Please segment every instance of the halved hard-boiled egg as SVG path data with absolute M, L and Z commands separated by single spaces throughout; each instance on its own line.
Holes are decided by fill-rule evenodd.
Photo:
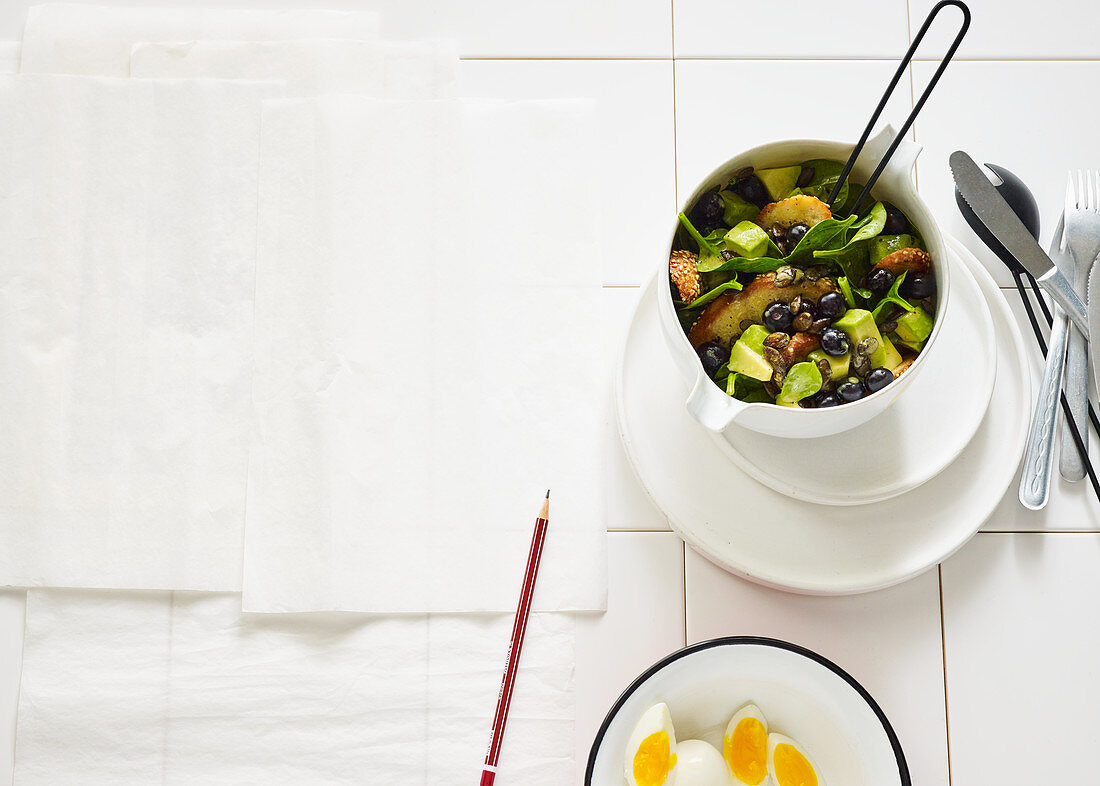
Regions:
M 652 706 L 641 716 L 629 738 L 624 759 L 624 774 L 629 786 L 673 786 L 677 773 L 677 745 L 670 712 L 665 703 L 659 703 Z
M 768 726 L 765 716 L 755 704 L 748 703 L 735 713 L 726 728 L 723 744 L 723 757 L 733 778 L 734 783 L 746 786 L 767 786 L 769 773 L 768 754 Z
M 776 786 L 826 786 L 817 766 L 801 746 L 792 739 L 781 734 L 771 733 L 768 737 L 768 765 Z
M 685 740 L 678 743 L 676 753 L 676 786 L 730 786 L 731 782 L 729 773 L 722 756 L 714 746 L 702 740 Z

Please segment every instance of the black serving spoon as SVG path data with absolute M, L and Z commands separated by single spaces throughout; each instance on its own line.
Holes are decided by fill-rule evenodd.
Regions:
M 1011 272 L 1038 344 L 1044 357 L 1047 353 L 1047 346 L 1023 279 L 1027 278 L 1029 287 L 1043 314 L 1049 329 L 1053 322 L 1053 317 L 1041 294 L 1037 281 L 987 229 L 956 188 L 955 192 L 956 202 L 965 220 L 987 247 L 996 254 Z M 986 163 L 986 168 L 995 174 L 1001 182 L 993 186 L 1020 219 L 1030 233 L 1038 240 L 1040 228 L 1040 221 L 1038 205 L 1033 193 L 1019 177 L 1003 167 Z M 1097 497 L 1100 498 L 1100 486 L 1081 434 L 1071 414 L 1067 398 L 1061 393 L 1061 406 L 1069 430 Z M 1095 432 L 1100 435 L 1100 422 L 1090 402 L 1088 408 L 1089 419 Z

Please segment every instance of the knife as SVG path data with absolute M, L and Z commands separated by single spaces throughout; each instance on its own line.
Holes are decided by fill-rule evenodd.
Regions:
M 1095 329 L 1100 336 L 1100 274 L 1098 270 L 1100 266 L 1094 265 L 1088 280 L 1088 302 L 1091 307 L 1089 311 L 1089 319 L 1090 329 Z M 1089 360 L 1094 382 L 1100 386 L 1100 342 L 1094 343 L 1090 342 L 1088 346 L 1089 350 Z
M 954 180 L 961 194 L 982 223 L 1042 286 L 1044 290 L 1054 299 L 1087 338 L 1089 318 L 1084 305 L 1070 282 L 1057 268 L 972 158 L 963 151 L 957 151 L 950 155 L 949 163 Z

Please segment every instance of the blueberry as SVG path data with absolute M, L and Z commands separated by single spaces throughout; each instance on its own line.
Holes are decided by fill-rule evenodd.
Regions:
M 862 382 L 855 378 L 851 378 L 837 387 L 836 394 L 839 400 L 845 403 L 850 403 L 860 399 L 864 396 L 866 391 Z
M 844 355 L 849 351 L 850 345 L 849 339 L 847 335 L 844 331 L 831 327 L 825 329 L 820 338 L 822 350 L 828 355 L 836 357 Z
M 934 275 L 930 272 L 923 273 L 912 273 L 907 276 L 901 287 L 901 293 L 905 298 L 920 299 L 931 296 L 936 291 L 936 283 Z
M 730 352 L 716 342 L 710 341 L 702 344 L 696 349 L 697 353 L 708 376 L 713 377 L 718 370 L 729 361 Z
M 887 293 L 894 281 L 894 275 L 888 270 L 884 268 L 876 268 L 868 274 L 865 282 L 867 289 L 876 295 L 881 297 Z
M 844 297 L 840 293 L 830 292 L 821 296 L 817 303 L 815 311 L 815 319 L 825 319 L 832 321 L 840 317 L 847 309 L 847 303 Z
M 815 168 L 811 166 L 807 167 L 803 166 L 801 170 L 795 185 L 799 188 L 804 188 L 810 184 L 814 177 L 815 173 Z
M 697 202 L 691 212 L 691 221 L 698 230 L 704 234 L 708 233 L 723 223 L 724 205 L 716 189 L 703 195 Z
M 751 175 L 737 181 L 732 188 L 733 191 L 747 201 L 760 207 L 768 204 L 771 200 L 766 188 L 758 176 Z
M 872 370 L 866 377 L 865 382 L 867 389 L 872 393 L 876 392 L 884 388 L 894 380 L 892 372 L 885 368 L 880 367 Z
M 884 234 L 891 235 L 898 235 L 908 233 L 910 226 L 908 220 L 902 212 L 893 206 L 886 206 L 886 212 L 887 216 L 883 231 Z
M 772 332 L 786 331 L 792 324 L 794 317 L 787 304 L 780 301 L 775 301 L 765 308 L 763 316 L 765 326 Z
M 820 394 L 816 401 L 816 408 L 822 408 L 835 407 L 840 403 L 835 394 L 832 393 Z
M 786 242 L 791 251 L 808 231 L 808 227 L 804 224 L 799 223 L 793 225 L 786 230 Z

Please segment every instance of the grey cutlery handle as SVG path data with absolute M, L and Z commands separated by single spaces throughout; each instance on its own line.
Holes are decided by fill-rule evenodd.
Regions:
M 1087 343 L 1083 335 L 1074 328 L 1069 331 L 1063 387 L 1069 407 L 1070 413 L 1082 436 L 1087 437 L 1088 380 L 1087 375 Z M 1084 478 L 1086 474 L 1083 460 L 1070 433 L 1068 423 L 1063 423 L 1059 462 L 1059 469 L 1062 477 L 1070 481 L 1078 481 Z
M 1024 506 L 1033 510 L 1043 509 L 1048 501 L 1053 459 L 1053 440 L 1066 356 L 1068 321 L 1056 308 L 1054 326 L 1052 331 L 1043 375 L 1035 405 L 1025 452 L 1019 497 Z
M 1043 288 L 1071 319 L 1073 323 L 1087 339 L 1089 332 L 1087 310 L 1070 281 L 1055 267 L 1038 279 Z

